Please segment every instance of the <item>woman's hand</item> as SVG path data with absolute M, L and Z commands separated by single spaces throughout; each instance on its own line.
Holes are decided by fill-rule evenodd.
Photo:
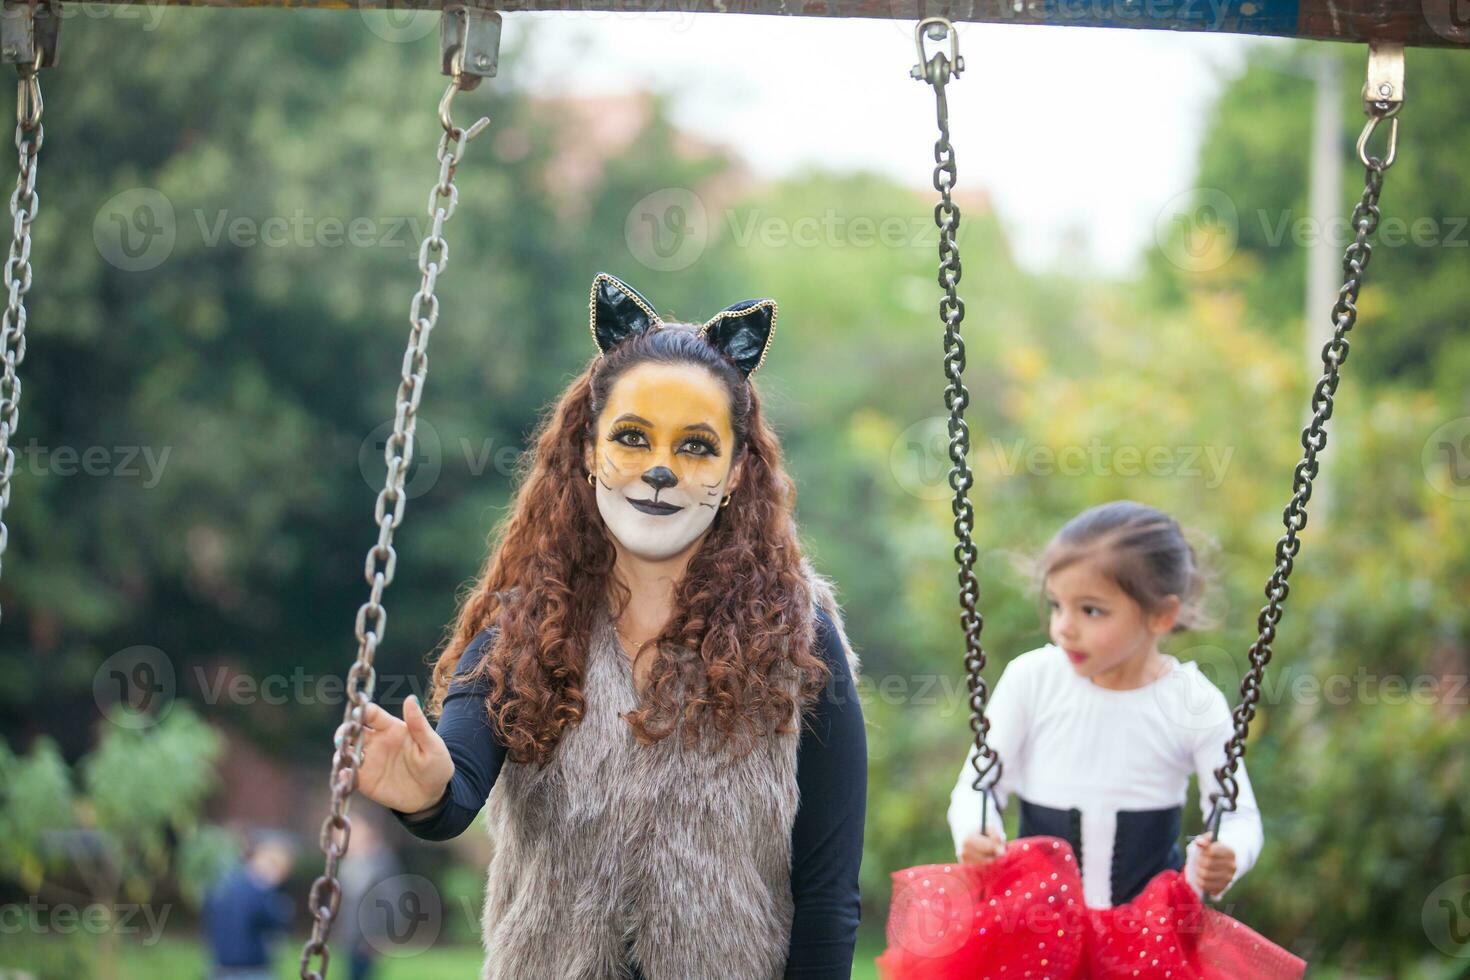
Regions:
M 1213 841 L 1211 834 L 1207 831 L 1196 838 L 1199 844 L 1195 869 L 1198 883 L 1207 896 L 1217 896 L 1231 884 L 1236 870 L 1236 859 L 1233 850 L 1223 843 Z
M 454 774 L 454 764 L 446 745 L 428 721 L 416 697 L 411 695 L 403 704 L 404 719 L 400 720 L 376 704 L 370 704 L 364 714 L 364 755 L 358 778 L 358 787 L 363 795 L 383 805 L 408 814 L 420 812 L 438 803 Z
M 983 866 L 987 865 L 1004 853 L 1005 844 L 999 830 L 995 825 L 990 825 L 985 832 L 972 834 L 964 840 L 959 857 L 962 863 Z

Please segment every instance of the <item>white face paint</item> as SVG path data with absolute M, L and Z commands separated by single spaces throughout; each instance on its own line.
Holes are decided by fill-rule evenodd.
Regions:
M 597 422 L 596 443 L 588 448 L 584 461 L 595 477 L 598 510 L 613 537 L 627 552 L 647 560 L 664 560 L 680 554 L 705 534 L 717 515 L 722 498 L 738 483 L 738 467 L 730 467 L 733 442 L 728 395 L 720 382 L 705 369 L 691 365 L 646 363 L 629 370 L 617 381 Z

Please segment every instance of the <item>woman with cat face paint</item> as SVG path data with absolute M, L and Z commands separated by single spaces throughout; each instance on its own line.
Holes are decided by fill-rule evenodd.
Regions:
M 372 706 L 358 787 L 421 838 L 440 841 L 460 834 L 486 804 L 492 846 L 482 923 L 486 959 L 481 980 L 758 980 L 849 977 L 859 916 L 859 880 L 866 795 L 866 740 L 854 682 L 858 669 L 830 583 L 802 556 L 794 516 L 795 490 L 749 377 L 765 360 L 778 310 L 769 298 L 735 303 L 700 325 L 665 323 L 645 296 L 607 273 L 593 279 L 589 322 L 599 354 L 566 390 L 536 432 L 533 459 L 474 588 L 462 600 L 452 639 L 436 663 L 430 711 L 440 714 L 436 730 L 412 697 L 401 719 Z

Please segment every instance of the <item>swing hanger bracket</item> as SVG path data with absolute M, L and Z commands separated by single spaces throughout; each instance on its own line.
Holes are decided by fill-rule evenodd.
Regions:
M 485 77 L 491 77 L 497 74 L 502 22 L 502 16 L 490 7 L 470 2 L 455 2 L 444 5 L 441 21 L 441 71 L 452 78 L 439 104 L 439 118 L 447 137 L 464 143 L 478 135 L 490 124 L 489 118 L 484 116 L 464 130 L 455 125 L 451 115 L 454 96 L 461 91 L 474 90 Z
M 1357 142 L 1357 150 L 1361 162 L 1370 169 L 1385 170 L 1392 165 L 1396 156 L 1398 136 L 1398 114 L 1403 105 L 1405 92 L 1404 83 L 1405 70 L 1404 47 L 1403 43 L 1372 41 L 1370 45 L 1366 79 L 1362 94 L 1365 114 L 1368 120 Z M 1381 160 L 1368 154 L 1367 144 L 1379 124 L 1385 120 L 1389 122 L 1388 144 L 1385 157 Z
M 486 77 L 497 75 L 502 25 L 502 16 L 491 7 L 473 2 L 453 2 L 443 5 L 441 23 L 441 70 L 444 75 L 459 79 L 459 90 L 472 91 Z
M 959 54 L 958 35 L 953 24 L 945 17 L 933 16 L 922 19 L 915 27 L 915 39 L 918 61 L 911 70 L 911 77 L 941 87 L 951 78 L 958 78 L 964 69 L 964 58 Z M 926 34 L 932 41 L 941 42 L 948 36 L 949 42 L 949 51 L 947 56 L 942 47 L 931 56 L 926 54 L 924 41 Z
M 6 0 L 0 10 L 0 61 L 15 65 L 22 75 L 32 74 L 41 67 L 51 67 L 57 65 L 57 48 L 61 14 L 59 0 L 47 0 L 43 4 L 33 0 Z

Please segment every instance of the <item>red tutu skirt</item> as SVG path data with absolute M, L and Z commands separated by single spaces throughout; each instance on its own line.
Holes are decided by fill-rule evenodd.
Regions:
M 1069 843 L 1053 837 L 1030 837 L 1011 842 L 1002 856 L 984 868 L 963 864 L 925 865 L 892 873 L 894 893 L 887 925 L 888 947 L 877 960 L 880 980 L 1107 980 L 1114 978 L 1167 978 L 1171 980 L 1296 980 L 1304 974 L 1305 962 L 1228 916 L 1204 905 L 1180 871 L 1161 872 L 1130 903 L 1110 908 L 1085 907 L 1080 872 Z

